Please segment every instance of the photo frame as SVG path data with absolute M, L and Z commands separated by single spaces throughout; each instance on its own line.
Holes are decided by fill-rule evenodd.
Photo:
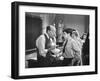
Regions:
M 41 3 L 22 2 L 12 2 L 11 7 L 11 16 L 12 14 L 11 21 L 12 25 L 11 36 L 12 36 L 11 41 L 12 45 L 11 62 L 11 77 L 14 79 L 36 78 L 48 77 L 52 77 L 67 76 L 80 75 L 97 74 L 97 33 L 97 23 L 98 25 L 97 16 L 97 7 L 95 6 L 90 6 L 72 5 L 57 4 Z M 36 64 L 36 62 L 37 58 L 34 58 L 33 58 L 36 52 L 36 38 L 41 34 L 44 32 L 46 32 L 45 27 L 48 25 L 53 25 L 57 27 L 63 26 L 64 27 L 68 27 L 75 28 L 81 32 L 78 33 L 82 35 L 82 32 L 85 31 L 86 33 L 89 32 L 89 37 L 90 41 L 89 46 L 89 64 L 80 66 L 63 66 L 45 67 L 41 67 Z M 58 37 L 60 40 L 60 36 L 58 32 Z M 60 46 L 61 43 L 58 42 Z M 60 22 L 61 19 L 61 24 L 59 24 Z M 33 20 L 31 19 L 34 18 Z M 59 30 L 61 30 L 60 28 Z M 32 60 L 34 59 L 34 61 Z M 29 28 L 30 27 L 32 28 Z

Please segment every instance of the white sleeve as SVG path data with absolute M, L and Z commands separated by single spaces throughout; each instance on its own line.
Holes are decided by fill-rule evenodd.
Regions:
M 44 56 L 45 58 L 47 51 L 47 49 L 45 49 L 45 39 L 44 35 L 41 35 L 39 39 L 37 41 L 37 47 L 39 50 L 40 55 Z

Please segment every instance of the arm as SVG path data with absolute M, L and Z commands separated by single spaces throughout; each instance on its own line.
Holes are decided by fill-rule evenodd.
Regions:
M 72 49 L 76 52 L 80 52 L 80 49 L 78 45 L 74 40 L 72 43 Z
M 38 40 L 38 42 L 37 46 L 39 50 L 40 55 L 43 55 L 41 56 L 46 57 L 46 54 L 48 50 L 46 49 L 45 48 L 45 38 L 43 34 Z
M 79 60 L 79 61 L 81 64 L 82 66 L 82 59 L 81 54 L 81 50 L 77 43 L 76 42 L 74 43 L 75 42 L 72 43 L 73 49 L 75 52 L 74 57 Z
M 81 54 L 81 50 L 77 43 L 78 42 L 73 41 L 72 44 L 72 48 L 74 52 L 74 56 L 78 56 L 80 59 Z

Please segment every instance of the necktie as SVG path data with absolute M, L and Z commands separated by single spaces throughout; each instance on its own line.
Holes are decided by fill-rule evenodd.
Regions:
M 67 44 L 68 40 L 67 39 L 64 45 L 63 52 L 64 53 L 65 52 L 65 48 Z

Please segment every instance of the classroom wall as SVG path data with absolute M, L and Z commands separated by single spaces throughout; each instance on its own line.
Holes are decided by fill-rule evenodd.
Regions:
M 80 36 L 82 36 L 82 35 L 85 31 L 87 34 L 88 30 L 89 27 L 88 26 L 89 23 L 84 22 L 87 20 L 86 17 L 87 16 L 77 15 L 64 15 L 64 24 L 65 26 L 63 27 L 68 28 L 73 28 L 79 31 Z
M 61 15 L 60 18 L 63 19 L 64 28 L 73 28 L 79 31 L 80 36 L 82 36 L 83 33 L 88 33 L 89 30 L 89 16 L 84 16 L 84 15 L 70 15 L 70 14 Z M 52 25 L 53 24 L 53 21 L 55 23 L 55 22 L 58 22 L 58 20 L 56 20 L 57 18 L 56 19 L 54 19 L 55 18 L 55 16 L 49 15 L 45 17 L 46 19 L 45 20 L 49 20 L 45 22 L 44 24 L 46 24 L 43 26 L 45 29 L 46 25 Z M 52 18 L 52 17 L 54 17 Z M 58 18 L 58 19 L 60 19 Z M 45 30 L 44 31 L 45 31 Z

